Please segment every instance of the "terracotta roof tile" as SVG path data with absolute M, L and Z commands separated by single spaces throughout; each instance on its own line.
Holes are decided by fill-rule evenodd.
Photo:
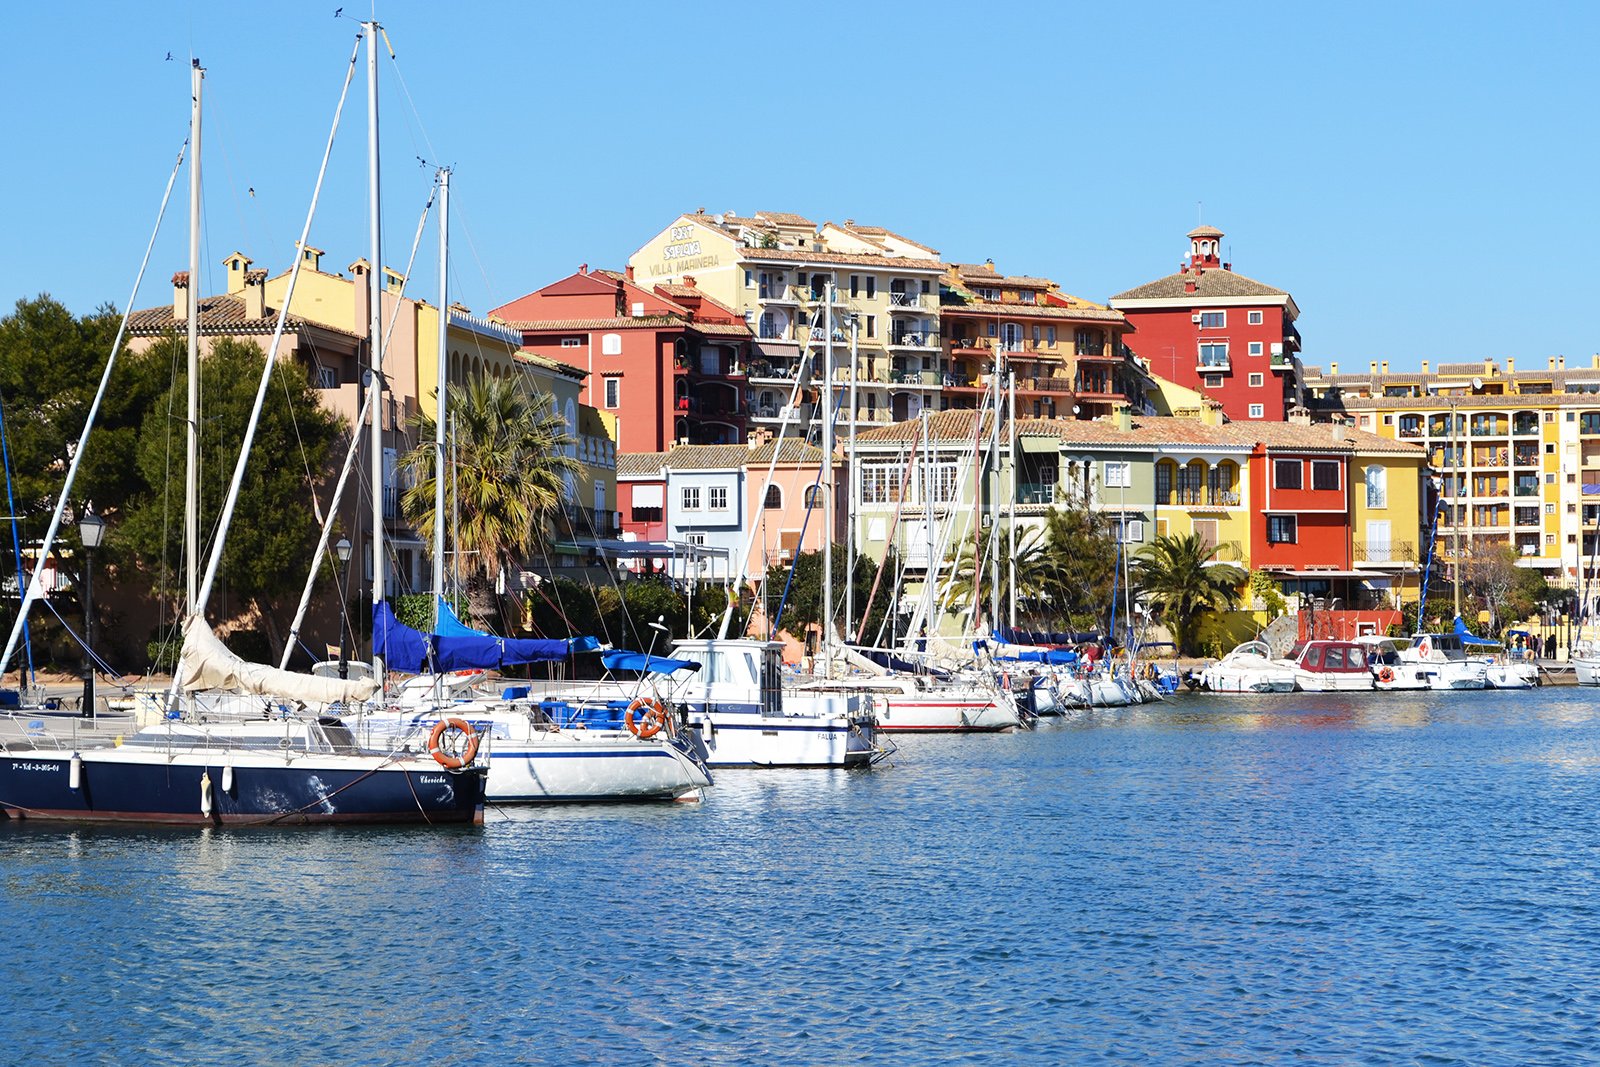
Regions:
M 773 249 L 752 247 L 741 250 L 741 259 L 752 261 L 769 260 L 788 263 L 799 262 L 868 266 L 887 271 L 895 270 L 941 272 L 943 265 L 936 259 L 929 259 L 873 254 L 839 253 L 805 249 Z
M 1189 272 L 1178 272 L 1115 295 L 1110 299 L 1113 303 L 1120 300 L 1189 298 L 1198 299 L 1225 297 L 1288 297 L 1287 292 L 1228 270 L 1208 269 L 1197 275 Z M 1196 281 L 1197 289 L 1192 293 L 1186 291 L 1186 283 Z
M 961 304 L 946 304 L 941 306 L 941 315 L 947 317 L 958 317 L 962 314 L 1005 315 L 1019 318 L 1034 317 L 1062 319 L 1081 319 L 1125 323 L 1127 318 L 1123 312 L 1091 305 L 1080 307 L 1058 307 L 1052 306 L 974 301 Z
M 740 444 L 720 445 L 679 445 L 664 454 L 663 467 L 673 470 L 733 469 L 771 463 L 776 443 L 768 443 L 755 448 Z M 822 451 L 798 439 L 785 439 L 782 444 L 778 463 L 821 466 L 824 455 Z
M 652 452 L 634 453 L 622 452 L 617 454 L 616 472 L 619 478 L 630 477 L 659 477 L 664 472 L 667 452 Z
M 685 325 L 685 320 L 675 316 L 641 316 L 582 319 L 542 320 L 506 320 L 505 325 L 528 332 L 569 332 L 639 328 L 659 328 Z
M 200 332 L 207 335 L 235 333 L 271 333 L 276 329 L 278 309 L 268 307 L 264 316 L 258 318 L 246 317 L 243 299 L 231 296 L 216 296 L 199 299 Z M 128 317 L 128 333 L 133 336 L 163 334 L 187 327 L 187 319 L 176 319 L 170 305 L 134 311 Z M 363 335 L 314 322 L 291 314 L 287 319 L 287 326 L 294 328 L 311 327 L 335 334 L 360 339 Z

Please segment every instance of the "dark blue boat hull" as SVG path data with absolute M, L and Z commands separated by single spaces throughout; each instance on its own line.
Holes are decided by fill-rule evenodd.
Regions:
M 71 753 L 18 751 L 0 753 L 0 810 L 6 817 L 224 826 L 392 823 L 482 823 L 486 772 L 482 767 L 458 773 L 414 763 L 408 767 L 306 759 L 289 761 L 247 754 L 233 761 L 231 789 L 223 790 L 225 759 L 217 755 L 171 761 L 98 758 L 93 750 L 83 753 L 78 789 L 71 788 Z M 209 811 L 204 810 L 203 794 L 209 792 Z

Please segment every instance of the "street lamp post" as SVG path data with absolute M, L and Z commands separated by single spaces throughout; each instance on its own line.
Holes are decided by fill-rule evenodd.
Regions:
M 338 585 L 340 590 L 339 619 L 340 645 L 339 668 L 339 676 L 342 681 L 347 678 L 348 668 L 348 628 L 345 618 L 345 605 L 348 599 L 348 563 L 352 553 L 352 544 L 347 538 L 341 537 L 334 547 L 336 556 L 341 566 L 341 573 Z
M 92 595 L 92 551 L 101 545 L 105 525 L 103 519 L 86 510 L 79 522 L 81 542 L 85 552 L 82 575 L 84 585 L 82 602 L 84 614 L 83 696 L 80 711 L 81 716 L 93 717 L 95 702 L 95 675 L 93 658 L 94 618 Z

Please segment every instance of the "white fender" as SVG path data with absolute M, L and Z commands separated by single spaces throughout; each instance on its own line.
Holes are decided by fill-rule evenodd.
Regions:
M 200 811 L 202 815 L 210 816 L 212 812 L 212 784 L 208 772 L 203 770 L 200 782 Z
M 69 788 L 75 791 L 81 789 L 83 762 L 80 755 L 74 751 L 69 764 Z
M 232 795 L 234 784 L 234 769 L 230 758 L 229 762 L 225 765 L 222 773 L 221 784 L 221 788 L 223 792 Z

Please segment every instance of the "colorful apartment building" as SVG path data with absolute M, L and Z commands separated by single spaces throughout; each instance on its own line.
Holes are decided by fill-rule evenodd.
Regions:
M 980 407 L 992 375 L 1014 376 L 1017 417 L 1089 419 L 1111 415 L 1115 409 L 1129 403 L 1143 409 L 1143 376 L 1123 341 L 1129 325 L 1123 313 L 1065 294 L 1055 282 L 1042 278 L 1000 275 L 991 260 L 983 264 L 953 264 L 948 267 L 942 292 L 940 320 L 946 362 L 940 408 Z
M 630 568 L 637 571 L 653 568 L 680 580 L 690 578 L 706 581 L 751 580 L 765 575 L 770 567 L 791 561 L 797 553 L 820 550 L 830 530 L 837 540 L 843 533 L 840 519 L 828 522 L 817 487 L 824 474 L 823 452 L 792 438 L 778 447 L 771 442 L 747 445 L 682 445 L 665 452 L 623 454 L 619 470 L 623 539 L 662 545 L 661 556 L 643 556 Z M 839 478 L 840 463 L 829 464 L 829 478 Z
M 750 424 L 771 429 L 808 423 L 814 412 L 815 392 L 798 379 L 805 358 L 807 380 L 820 379 L 824 354 L 831 349 L 836 381 L 847 381 L 853 350 L 856 372 L 855 422 L 870 425 L 914 417 L 925 407 L 937 408 L 941 371 L 939 288 L 944 268 L 935 250 L 879 227 L 828 223 L 819 226 L 800 215 L 761 211 L 750 217 L 698 212 L 682 215 L 633 254 L 629 262 L 640 285 L 683 284 L 688 277 L 713 298 L 739 312 L 755 334 L 747 383 Z
M 617 419 L 623 452 L 662 451 L 678 443 L 744 443 L 748 429 L 744 386 L 752 333 L 742 317 L 701 289 L 692 275 L 677 283 L 635 284 L 628 272 L 590 271 L 586 265 L 569 276 L 490 311 L 490 318 L 519 330 L 525 351 L 583 369 L 586 379 L 583 402 Z
M 1189 253 L 1177 272 L 1113 296 L 1107 304 L 1125 314 L 1132 331 L 1126 342 L 1152 373 L 1194 389 L 1221 403 L 1226 414 L 1234 421 L 1283 421 L 1300 399 L 1298 360 L 1301 339 L 1294 323 L 1299 310 L 1290 293 L 1233 272 L 1231 263 L 1222 261 L 1222 231 L 1205 225 L 1189 232 Z
M 1341 373 L 1338 364 L 1306 368 L 1306 387 L 1319 418 L 1338 419 L 1387 438 L 1415 443 L 1426 450 L 1439 477 L 1438 526 L 1433 545 L 1433 558 L 1446 563 L 1472 554 L 1485 544 L 1510 546 L 1522 566 L 1539 570 L 1552 584 L 1573 588 L 1593 568 L 1600 525 L 1600 356 L 1585 366 L 1568 366 L 1564 357 L 1553 357 L 1540 368 L 1518 369 L 1514 360 L 1448 363 L 1432 368 L 1425 361 L 1420 372 L 1390 372 L 1387 362 L 1370 362 L 1365 372 Z

